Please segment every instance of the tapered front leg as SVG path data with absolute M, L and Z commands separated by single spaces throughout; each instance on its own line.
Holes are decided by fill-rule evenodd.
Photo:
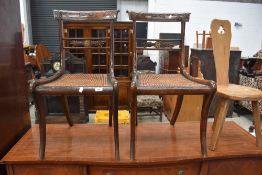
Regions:
M 115 102 L 113 102 L 114 100 L 114 96 L 115 95 L 111 96 L 110 95 L 108 104 L 109 106 L 109 126 L 112 126 L 112 121 L 113 107 L 112 106 L 114 105 L 111 105 Z
M 230 100 L 223 98 L 219 99 L 221 100 L 219 104 L 221 106 L 218 106 L 219 110 L 216 117 L 216 124 L 215 124 L 213 133 L 211 138 L 211 142 L 209 147 L 211 151 L 215 150 L 218 143 L 219 138 L 222 130 L 226 115 L 228 111 L 229 105 Z
M 114 128 L 114 132 L 115 148 L 115 158 L 116 160 L 120 160 L 119 143 L 119 139 L 118 122 L 118 91 L 119 91 L 118 87 L 118 83 L 116 82 L 114 83 L 113 94 L 113 113 L 114 121 L 113 119 Z
M 200 127 L 200 133 L 201 149 L 202 155 L 203 157 L 207 157 L 207 143 L 206 139 L 207 131 L 206 133 L 207 128 L 207 124 L 209 108 L 211 103 L 214 96 L 214 94 L 207 94 L 209 95 L 205 95 L 204 98 L 202 106 L 201 116 Z
M 130 159 L 133 160 L 135 159 L 135 133 L 137 116 L 137 103 L 136 88 L 135 86 L 131 84 L 131 89 L 130 87 L 131 91 L 131 115 L 130 124 L 131 122 L 130 129 Z
M 45 158 L 45 154 L 46 140 L 46 122 L 44 108 L 44 97 L 39 95 L 36 95 L 35 100 L 36 109 L 38 110 L 39 118 L 39 128 L 40 140 L 39 155 L 39 159 L 42 160 Z

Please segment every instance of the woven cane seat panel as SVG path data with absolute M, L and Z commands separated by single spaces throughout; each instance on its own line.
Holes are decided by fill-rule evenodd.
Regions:
M 182 87 L 187 88 L 209 88 L 207 85 L 203 85 L 189 80 L 180 74 L 140 74 L 142 75 L 138 75 L 139 82 L 139 86 L 144 87 L 164 88 L 166 87 L 169 88 L 175 87 L 184 88 Z
M 58 79 L 54 81 L 47 84 L 42 85 L 44 86 L 57 87 L 68 87 L 79 86 L 100 87 L 109 86 L 109 84 L 108 79 L 106 74 L 64 74 Z

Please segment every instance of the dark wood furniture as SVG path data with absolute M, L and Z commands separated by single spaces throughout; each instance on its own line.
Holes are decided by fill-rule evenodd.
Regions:
M 262 91 L 258 89 L 229 83 L 229 76 L 228 78 L 230 48 L 231 38 L 231 23 L 227 20 L 220 20 L 216 19 L 211 22 L 211 35 L 213 43 L 214 58 L 215 62 L 216 72 L 217 90 L 216 94 L 219 98 L 217 109 L 215 113 L 214 121 L 213 126 L 213 132 L 210 147 L 211 150 L 215 150 L 218 142 L 219 138 L 225 119 L 229 105 L 229 100 L 246 101 L 252 101 L 252 106 L 256 137 L 256 144 L 258 147 L 262 147 L 262 142 L 260 114 L 259 109 L 258 101 L 262 99 Z
M 27 85 L 25 73 L 25 65 L 23 57 L 24 56 L 22 40 L 21 25 L 20 16 L 19 1 L 13 0 L 2 0 L 0 3 L 1 10 L 0 11 L 0 29 L 1 33 L 0 42 L 0 68 L 1 72 L 0 81 L 0 159 L 6 154 L 25 132 L 29 129 L 31 125 L 30 120 L 29 107 L 27 95 L 28 91 L 26 90 Z M 0 161 L 0 174 L 6 175 L 5 169 L 5 165 Z
M 178 72 L 179 66 L 179 58 L 181 53 L 181 49 L 177 48 L 178 49 L 168 50 L 160 50 L 159 53 L 159 73 L 163 74 L 176 73 Z M 185 62 L 185 67 L 188 67 L 189 53 L 189 46 L 185 46 L 185 59 L 184 64 Z
M 47 129 L 49 148 L 46 153 L 46 159 L 41 162 L 38 158 L 38 153 L 39 137 L 38 126 L 34 125 L 30 131 L 20 140 L 4 158 L 3 162 L 7 165 L 8 175 L 27 175 L 44 174 L 53 175 L 57 174 L 92 175 L 107 175 L 105 174 L 120 175 L 128 174 L 133 175 L 164 175 L 168 174 L 203 175 L 261 175 L 262 171 L 262 148 L 256 147 L 254 143 L 255 138 L 233 122 L 226 122 L 223 129 L 220 141 L 220 145 L 216 151 L 208 151 L 208 157 L 203 158 L 201 154 L 201 145 L 199 142 L 199 122 L 178 122 L 175 127 L 168 124 L 141 124 L 137 126 L 137 148 L 135 161 L 129 160 L 129 125 L 119 125 L 120 140 L 121 160 L 119 161 L 114 160 L 114 154 L 112 150 L 114 146 L 113 135 L 113 131 L 106 125 L 88 125 L 80 124 L 68 129 L 68 126 L 64 124 L 48 125 Z M 208 129 L 207 140 L 210 141 L 211 131 L 211 124 L 208 124 Z M 100 136 L 103 132 L 103 137 Z
M 199 68 L 200 66 L 200 71 L 203 75 L 203 78 L 208 80 L 212 80 L 216 81 L 216 76 L 214 58 L 212 49 L 201 49 L 191 48 L 190 61 L 190 75 L 195 76 L 193 77 L 198 77 Z M 229 82 L 231 83 L 238 84 L 239 78 L 239 67 L 241 55 L 241 51 L 239 50 L 231 50 L 230 52 L 229 67 Z M 219 97 L 215 96 L 212 103 L 211 104 L 208 116 L 214 116 L 216 107 L 217 106 L 218 98 Z M 227 116 L 231 116 L 233 112 L 233 102 L 231 102 Z
M 117 18 L 118 11 L 114 10 L 102 11 L 76 11 L 54 10 L 54 17 L 59 21 L 59 29 L 61 65 L 61 69 L 54 75 L 46 79 L 35 81 L 32 87 L 36 106 L 39 113 L 39 123 L 40 139 L 39 156 L 41 160 L 44 159 L 45 154 L 46 136 L 46 122 L 44 108 L 44 96 L 53 95 L 61 96 L 61 101 L 63 101 L 64 108 L 66 117 L 70 126 L 74 125 L 73 124 L 70 118 L 70 114 L 67 97 L 69 95 L 105 95 L 111 98 L 111 102 L 108 106 L 110 112 L 109 115 L 109 126 L 112 126 L 112 112 L 114 117 L 114 130 L 115 152 L 115 158 L 119 160 L 119 150 L 118 127 L 118 83 L 114 76 L 114 27 L 113 23 Z M 109 53 L 107 59 L 109 63 L 108 74 L 105 73 L 108 71 L 96 72 L 96 74 L 65 74 L 65 50 L 69 50 L 72 49 L 87 49 L 102 50 Z M 102 23 L 107 23 L 106 33 L 101 37 L 93 36 L 95 37 L 73 37 L 64 35 L 64 24 L 69 21 L 78 21 L 84 23 L 92 22 L 94 21 Z
M 211 81 L 197 79 L 192 77 L 186 72 L 184 64 L 185 52 L 184 40 L 185 34 L 185 25 L 189 20 L 190 13 L 172 13 L 168 14 L 154 13 L 144 13 L 128 12 L 129 16 L 129 19 L 133 21 L 133 27 L 134 33 L 133 38 L 134 48 L 133 52 L 134 54 L 134 58 L 133 75 L 130 89 L 131 93 L 131 111 L 130 152 L 130 157 L 133 161 L 135 158 L 136 126 L 137 110 L 137 95 L 178 95 L 178 101 L 176 105 L 176 109 L 173 116 L 170 120 L 170 124 L 174 125 L 178 116 L 180 110 L 184 95 L 205 95 L 205 96 L 202 108 L 202 113 L 200 130 L 201 130 L 200 136 L 202 153 L 205 158 L 207 156 L 206 135 L 206 126 L 209 106 L 211 102 L 216 89 L 215 83 Z M 176 22 L 181 24 L 181 39 L 175 39 L 179 41 L 179 47 L 181 50 L 181 55 L 179 59 L 180 74 L 137 74 L 137 54 L 136 54 L 138 50 L 171 50 L 175 48 L 175 45 L 171 42 L 175 40 L 173 39 L 159 39 L 137 38 L 136 35 L 136 25 L 137 21 L 162 22 Z M 139 47 L 136 45 L 137 41 L 143 41 L 143 47 Z

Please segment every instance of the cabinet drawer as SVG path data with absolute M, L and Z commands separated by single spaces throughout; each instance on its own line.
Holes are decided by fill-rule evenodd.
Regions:
M 127 175 L 125 174 L 132 175 L 180 175 L 199 175 L 200 171 L 200 164 L 198 163 L 187 163 L 189 164 L 185 164 L 170 166 L 153 166 L 155 165 L 150 166 L 142 167 L 144 166 L 134 167 L 125 167 L 119 168 L 101 167 L 97 166 L 91 167 L 90 166 L 88 175 Z
M 84 167 L 75 165 L 14 165 L 12 166 L 8 166 L 8 174 L 11 175 L 60 175 L 58 174 L 65 175 L 84 175 L 85 170 L 86 171 Z

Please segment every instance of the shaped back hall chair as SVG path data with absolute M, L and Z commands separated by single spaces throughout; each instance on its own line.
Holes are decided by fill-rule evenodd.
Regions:
M 127 12 L 129 16 L 129 19 L 133 21 L 133 38 L 134 48 L 133 53 L 134 55 L 132 80 L 130 89 L 131 95 L 131 116 L 130 159 L 135 159 L 135 149 L 137 105 L 137 95 L 178 95 L 178 97 L 174 113 L 170 120 L 170 124 L 174 125 L 178 116 L 182 103 L 184 95 L 204 95 L 204 100 L 202 108 L 200 127 L 200 135 L 202 156 L 207 157 L 206 132 L 206 127 L 209 107 L 217 87 L 213 81 L 204 80 L 191 77 L 185 70 L 184 62 L 185 58 L 185 47 L 184 43 L 185 33 L 185 24 L 189 21 L 190 13 L 147 13 Z M 146 50 L 171 50 L 175 48 L 175 41 L 179 41 L 180 54 L 179 63 L 179 74 L 137 74 L 137 51 Z M 136 25 L 137 21 L 152 22 L 172 22 L 180 24 L 181 28 L 181 39 L 159 39 L 137 38 L 136 35 Z M 142 43 L 142 47 L 138 47 L 137 42 Z
M 211 139 L 210 150 L 215 150 L 217 145 L 218 141 L 228 109 L 230 100 L 252 101 L 252 105 L 254 120 L 256 137 L 256 141 L 257 147 L 262 147 L 262 139 L 260 127 L 261 127 L 260 122 L 260 115 L 259 111 L 258 100 L 262 100 L 262 92 L 258 89 L 253 88 L 229 83 L 229 59 L 230 53 L 231 31 L 231 25 L 229 21 L 225 20 L 220 20 L 214 19 L 211 24 L 211 33 L 213 48 L 214 59 L 215 61 L 216 72 L 217 90 L 216 94 L 219 98 L 219 100 L 216 112 L 212 129 L 213 129 L 213 133 Z
M 43 80 L 35 81 L 32 87 L 37 109 L 39 113 L 40 144 L 39 155 L 40 159 L 44 159 L 45 155 L 46 137 L 46 122 L 44 108 L 44 96 L 53 95 L 61 96 L 63 101 L 65 113 L 70 126 L 74 125 L 73 124 L 70 118 L 70 114 L 67 101 L 67 95 L 105 95 L 110 97 L 112 101 L 109 107 L 110 114 L 109 123 L 110 127 L 112 124 L 112 113 L 113 111 L 114 123 L 114 132 L 115 154 L 115 158 L 119 160 L 119 146 L 118 123 L 118 83 L 115 78 L 113 69 L 114 65 L 114 22 L 117 18 L 118 11 L 114 10 L 98 11 L 77 11 L 53 10 L 54 18 L 58 20 L 59 24 L 60 53 L 61 59 L 61 69 L 53 76 Z M 108 74 L 65 74 L 65 51 L 70 49 L 104 49 L 110 53 L 110 64 Z M 91 23 L 97 22 L 108 24 L 106 37 L 101 38 L 72 38 L 64 36 L 64 23 L 68 22 Z M 65 45 L 69 42 L 69 46 Z

